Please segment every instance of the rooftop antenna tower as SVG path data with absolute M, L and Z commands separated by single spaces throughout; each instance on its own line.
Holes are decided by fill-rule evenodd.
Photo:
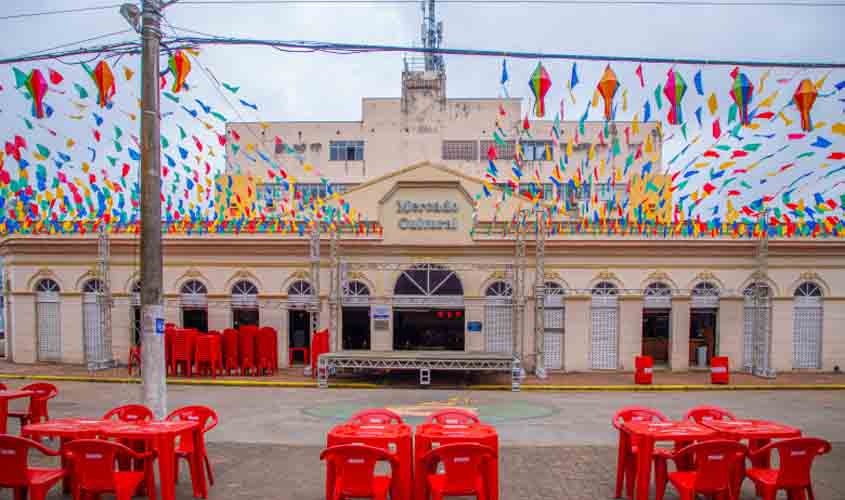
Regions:
M 421 27 L 421 35 L 423 47 L 427 49 L 440 49 L 443 39 L 443 23 L 436 20 L 435 4 L 436 0 L 422 0 L 421 4 L 423 21 Z M 425 70 L 429 71 L 444 72 L 445 68 L 444 60 L 442 55 L 430 52 L 426 52 L 425 59 Z

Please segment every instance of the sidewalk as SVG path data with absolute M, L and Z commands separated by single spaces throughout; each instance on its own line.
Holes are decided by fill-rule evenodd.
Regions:
M 709 371 L 676 372 L 656 370 L 654 374 L 654 384 L 650 386 L 635 386 L 632 372 L 550 373 L 546 379 L 539 379 L 533 375 L 527 375 L 522 384 L 523 390 L 676 390 L 780 388 L 805 389 L 845 389 L 845 374 L 810 372 L 782 373 L 773 379 L 760 378 L 744 373 L 731 373 L 731 385 L 715 386 L 710 384 Z M 0 360 L 0 379 L 33 378 L 127 383 L 140 380 L 138 376 L 129 377 L 127 369 L 123 367 L 91 372 L 78 365 L 48 364 L 15 364 Z M 208 377 L 168 377 L 168 382 L 174 384 L 208 384 L 242 386 L 316 387 L 316 380 L 304 375 L 302 366 L 280 369 L 278 375 L 257 377 L 228 376 Z M 416 371 L 388 373 L 372 372 L 355 374 L 346 373 L 330 378 L 330 386 L 339 388 L 418 387 L 418 375 Z M 474 389 L 510 389 L 510 376 L 506 374 L 461 374 L 446 372 L 434 372 L 432 376 L 432 387 L 442 388 L 447 387 Z

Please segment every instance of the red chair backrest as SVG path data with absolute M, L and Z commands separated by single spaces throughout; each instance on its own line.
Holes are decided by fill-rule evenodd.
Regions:
M 213 338 L 208 335 L 198 335 L 195 340 L 194 356 L 196 361 L 209 361 L 212 359 L 213 347 Z
M 238 335 L 239 343 L 238 347 L 240 356 L 239 356 L 242 361 L 248 363 L 254 363 L 255 351 L 255 330 L 248 325 L 242 327 Z
M 11 435 L 2 434 L 0 437 L 0 486 L 7 487 L 22 486 L 27 484 L 28 459 L 29 449 L 35 447 L 36 443 L 28 439 Z
M 215 411 L 208 407 L 195 405 L 197 406 L 189 406 L 178 409 L 170 413 L 165 419 L 169 421 L 184 421 L 199 422 L 203 428 L 203 434 L 214 428 L 218 423 L 218 417 Z
M 22 390 L 31 391 L 35 393 L 30 399 L 28 411 L 32 417 L 32 422 L 37 423 L 43 419 L 46 420 L 48 415 L 48 401 L 58 395 L 58 388 L 52 384 L 40 382 L 27 385 L 21 388 Z
M 237 360 L 239 356 L 238 351 L 239 353 L 238 344 L 239 344 L 238 331 L 233 329 L 225 329 L 223 333 L 223 344 L 226 358 L 228 359 Z
M 704 493 L 724 491 L 728 489 L 731 482 L 732 473 L 735 469 L 736 461 L 744 459 L 747 449 L 744 445 L 735 441 L 725 440 L 715 440 L 693 444 L 679 451 L 676 455 L 693 454 L 696 474 L 696 480 L 695 487 L 696 491 Z
M 480 420 L 476 414 L 468 410 L 454 408 L 456 409 L 446 409 L 438 411 L 428 416 L 425 422 L 429 424 L 434 423 L 445 425 L 470 425 L 480 423 Z
M 485 461 L 496 458 L 496 452 L 490 447 L 474 443 L 455 443 L 434 448 L 423 457 L 426 472 L 434 473 L 436 464 L 442 462 L 446 479 L 446 492 L 462 492 L 475 490 L 478 476 L 484 473 L 482 467 Z
M 114 477 L 116 457 L 121 456 L 133 457 L 137 455 L 129 448 L 119 443 L 113 441 L 89 439 L 72 440 L 64 445 L 63 454 L 73 462 L 73 477 L 82 489 L 104 491 L 113 490 L 115 483 Z
M 664 422 L 669 420 L 662 413 L 657 410 L 645 407 L 634 406 L 630 406 L 617 411 L 613 418 L 612 424 L 615 428 L 620 429 L 623 422 L 639 421 L 644 422 Z
M 372 408 L 357 412 L 349 420 L 350 423 L 372 424 L 388 424 L 393 423 L 400 424 L 404 423 L 400 415 L 390 410 L 383 408 Z
M 326 460 L 332 463 L 338 480 L 342 480 L 343 486 L 342 495 L 349 497 L 372 497 L 372 485 L 377 462 L 384 461 L 391 463 L 391 476 L 395 478 L 395 459 L 385 450 L 366 445 L 354 444 L 347 444 L 326 448 L 320 455 L 320 460 Z
M 776 449 L 779 457 L 779 466 L 777 478 L 777 483 L 779 487 L 790 488 L 805 487 L 810 484 L 812 464 L 816 456 L 825 454 L 831 451 L 831 445 L 828 441 L 817 438 L 792 438 L 771 443 L 771 448 Z
M 194 338 L 194 332 L 188 329 L 176 329 L 173 334 L 172 339 L 172 355 L 175 360 L 189 360 L 193 354 Z
M 733 421 L 737 418 L 730 412 L 717 406 L 699 406 L 689 410 L 684 417 L 684 420 L 692 421 L 700 424 L 709 420 L 724 420 Z
M 116 417 L 118 421 L 127 422 L 145 422 L 152 421 L 154 417 L 153 411 L 143 405 L 132 404 L 118 407 L 111 410 L 103 416 L 103 420 L 110 420 Z

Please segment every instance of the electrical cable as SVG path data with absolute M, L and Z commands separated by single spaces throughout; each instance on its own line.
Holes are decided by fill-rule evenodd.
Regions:
M 0 16 L 0 21 L 5 20 L 11 20 L 36 17 L 49 16 L 53 15 L 77 13 L 89 12 L 106 10 L 119 8 L 122 4 L 113 4 L 94 7 L 86 7 L 71 9 L 66 9 L 46 11 L 27 13 L 13 14 Z
M 845 2 L 829 2 L 769 1 L 758 2 L 737 0 L 728 0 L 723 2 L 698 0 L 683 1 L 663 0 L 438 0 L 439 4 L 507 5 L 561 5 L 576 6 L 580 5 L 589 6 L 631 6 L 716 7 L 722 6 L 733 7 L 820 7 L 845 7 Z M 306 5 L 310 4 L 353 5 L 371 5 L 400 4 L 419 5 L 419 0 L 239 0 L 182 0 L 177 5 L 183 6 L 216 6 L 277 5 Z
M 89 42 L 95 41 L 127 33 L 131 31 L 130 29 L 126 29 L 117 31 L 96 36 L 73 42 L 67 43 L 41 50 L 30 52 L 22 55 L 19 57 L 25 57 L 52 51 Z

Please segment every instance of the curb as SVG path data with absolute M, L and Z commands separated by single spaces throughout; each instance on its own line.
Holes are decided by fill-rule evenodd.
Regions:
M 183 379 L 177 379 L 167 378 L 167 385 L 198 386 L 260 387 L 289 388 L 317 388 L 317 382 L 296 382 L 274 381 L 248 380 Z M 80 376 L 4 374 L 0 373 L 0 379 L 52 381 L 79 382 L 125 384 L 140 384 L 142 379 L 133 377 L 98 377 Z M 330 388 L 341 388 L 372 389 L 382 387 L 376 384 L 360 383 L 336 383 L 330 384 Z

